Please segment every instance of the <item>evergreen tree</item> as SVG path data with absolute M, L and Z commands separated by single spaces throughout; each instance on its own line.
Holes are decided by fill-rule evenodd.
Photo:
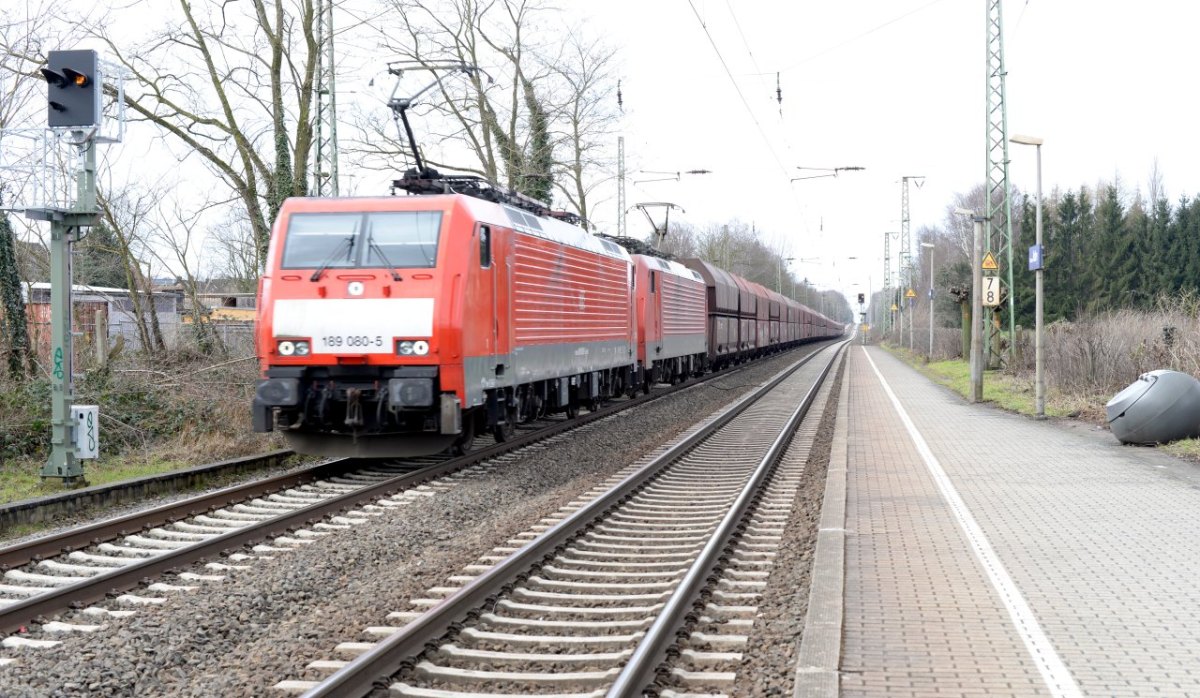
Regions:
M 1200 291 L 1200 240 L 1196 239 L 1200 231 L 1200 196 L 1190 199 L 1182 199 L 1175 216 L 1172 234 L 1173 248 L 1177 251 L 1177 255 L 1170 263 L 1178 266 L 1182 271 L 1181 290 L 1195 292 Z
M 1149 308 L 1153 300 L 1155 284 L 1146 280 L 1144 271 L 1149 248 L 1150 220 L 1140 199 L 1137 199 L 1120 221 L 1117 232 L 1112 262 L 1107 274 L 1111 280 L 1110 307 Z
M 127 284 L 125 266 L 121 254 L 121 247 L 112 229 L 102 223 L 92 227 L 84 239 L 74 246 L 73 265 L 73 275 L 75 283 L 103 287 L 125 288 Z
M 1096 200 L 1096 215 L 1093 226 L 1084 247 L 1090 252 L 1089 256 L 1101 272 L 1089 275 L 1087 309 L 1093 312 L 1113 308 L 1109 295 L 1112 290 L 1112 275 L 1106 272 L 1112 268 L 1117 246 L 1117 239 L 1121 226 L 1121 203 L 1117 198 L 1116 187 L 1106 186 Z
M 9 373 L 14 377 L 24 376 L 32 359 L 24 301 L 21 294 L 20 279 L 17 263 L 13 232 L 6 214 L 0 212 L 0 304 L 0 331 L 5 341 Z
M 1073 319 L 1080 306 L 1081 297 L 1080 290 L 1086 281 L 1082 276 L 1080 266 L 1076 261 L 1082 235 L 1084 213 L 1088 205 L 1086 191 L 1081 190 L 1078 196 L 1069 190 L 1054 209 L 1055 232 L 1048 247 L 1045 263 L 1047 270 L 1044 279 L 1046 294 L 1046 319 L 1051 322 L 1060 319 Z
M 1145 266 L 1147 282 L 1158 292 L 1174 294 L 1181 290 L 1183 279 L 1183 265 L 1176 263 L 1183 258 L 1177 256 L 1181 250 L 1176 250 L 1172 236 L 1172 218 L 1170 204 L 1165 198 L 1159 198 L 1153 205 L 1148 226 L 1148 250 Z
M 1023 197 L 1016 217 L 1013 235 L 1013 289 L 1010 289 L 1010 298 L 1014 305 L 1015 318 L 1016 324 L 1026 327 L 1032 327 L 1034 323 L 1036 296 L 1035 291 L 1036 281 L 1034 272 L 1029 270 L 1027 260 L 1028 248 L 1036 243 L 1036 200 L 1032 200 L 1028 197 Z

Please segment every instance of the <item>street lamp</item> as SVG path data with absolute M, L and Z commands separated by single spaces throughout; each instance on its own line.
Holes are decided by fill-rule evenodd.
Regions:
M 930 306 L 929 310 L 930 314 L 929 331 L 929 358 L 932 362 L 933 354 L 933 347 L 934 307 L 934 244 L 922 242 L 920 247 L 930 249 L 930 277 L 929 294 Z
M 822 171 L 828 174 L 813 175 L 790 178 L 789 182 L 826 177 L 837 177 L 840 171 L 860 171 L 865 170 L 865 167 L 859 166 L 849 166 L 829 168 L 807 167 L 797 166 L 797 170 L 803 170 Z
M 983 364 L 981 326 L 982 320 L 982 270 L 981 266 L 983 223 L 988 219 L 969 209 L 956 208 L 956 214 L 970 217 L 973 223 L 972 267 L 970 372 L 971 376 L 971 402 L 980 402 L 983 398 Z
M 1041 155 L 1042 138 L 1022 135 L 1015 135 L 1009 140 L 1014 143 L 1035 146 L 1037 158 L 1037 192 L 1035 226 L 1036 236 L 1035 247 L 1029 250 L 1029 267 L 1035 271 L 1035 395 L 1036 413 L 1039 418 L 1045 418 L 1045 391 L 1043 369 L 1043 267 L 1044 257 L 1042 243 L 1042 188 Z

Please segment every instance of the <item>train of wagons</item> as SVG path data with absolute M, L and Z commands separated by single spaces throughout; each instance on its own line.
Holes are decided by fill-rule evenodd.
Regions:
M 499 442 L 512 437 L 516 424 L 558 412 L 573 418 L 580 408 L 595 409 L 603 400 L 753 359 L 804 342 L 840 336 L 844 326 L 788 298 L 699 259 L 672 260 L 636 253 L 546 211 L 460 192 L 371 198 L 295 198 L 285 201 L 275 223 L 259 291 L 256 341 L 262 374 L 252 406 L 254 431 L 280 431 L 297 452 L 330 456 L 395 457 L 467 450 L 477 435 L 491 433 Z

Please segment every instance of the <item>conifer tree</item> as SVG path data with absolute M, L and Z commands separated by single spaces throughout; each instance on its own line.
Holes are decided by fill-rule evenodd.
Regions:
M 1079 271 L 1075 261 L 1082 224 L 1082 212 L 1081 199 L 1086 199 L 1086 192 L 1081 191 L 1078 196 L 1068 189 L 1054 210 L 1055 232 L 1047 249 L 1046 266 L 1048 271 L 1044 278 L 1046 297 L 1046 320 L 1051 321 L 1059 319 L 1073 319 L 1079 304 L 1078 284 L 1082 281 L 1077 275 Z
M 90 228 L 88 234 L 74 247 L 73 262 L 73 274 L 75 283 L 92 286 L 123 288 L 127 286 L 125 267 L 120 244 L 113 231 L 108 225 L 102 223 Z
M 1152 302 L 1154 284 L 1146 282 L 1144 271 L 1149 247 L 1150 221 L 1139 198 L 1123 216 L 1118 227 L 1112 264 L 1106 275 L 1111 278 L 1111 288 L 1110 301 L 1111 307 L 1148 308 Z
M 1145 266 L 1147 279 L 1153 288 L 1160 292 L 1174 294 L 1178 292 L 1182 286 L 1183 276 L 1183 266 L 1176 263 L 1180 258 L 1174 255 L 1178 253 L 1174 248 L 1171 232 L 1172 217 L 1170 205 L 1166 198 L 1159 198 L 1153 205 L 1148 226 L 1148 252 Z
M 1121 262 L 1119 256 L 1125 248 L 1121 241 L 1124 211 L 1115 186 L 1109 184 L 1100 196 L 1096 205 L 1094 232 L 1091 236 L 1092 259 L 1100 271 L 1089 274 L 1090 278 L 1090 297 L 1087 304 L 1090 310 L 1105 310 L 1119 307 L 1122 301 L 1118 276 L 1115 272 Z

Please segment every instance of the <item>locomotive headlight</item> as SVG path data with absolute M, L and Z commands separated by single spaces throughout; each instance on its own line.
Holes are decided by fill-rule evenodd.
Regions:
M 296 341 L 295 344 L 295 354 L 298 356 L 307 356 L 310 352 L 310 345 L 308 341 Z
M 429 342 L 422 340 L 405 340 L 397 342 L 397 353 L 404 356 L 423 356 L 428 354 L 429 350 Z
M 285 356 L 291 356 L 296 353 L 296 345 L 291 341 L 282 341 L 277 344 L 278 354 Z

